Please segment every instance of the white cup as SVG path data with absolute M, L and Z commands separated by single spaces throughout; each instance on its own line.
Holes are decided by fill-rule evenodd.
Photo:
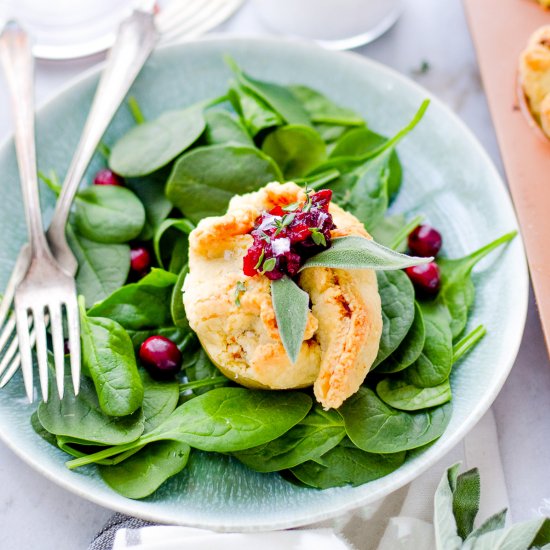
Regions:
M 312 39 L 331 49 L 349 49 L 372 41 L 389 29 L 396 21 L 402 10 L 402 0 L 254 0 L 258 12 L 265 23 L 277 32 Z

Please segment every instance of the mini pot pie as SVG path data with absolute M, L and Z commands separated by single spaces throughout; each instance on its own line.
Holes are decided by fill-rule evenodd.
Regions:
M 294 183 L 270 183 L 259 191 L 232 198 L 225 216 L 202 219 L 189 238 L 189 273 L 185 281 L 183 298 L 188 320 L 210 358 L 225 375 L 246 387 L 278 390 L 313 386 L 316 399 L 326 408 L 337 408 L 358 390 L 377 355 L 382 329 L 381 305 L 375 272 L 371 270 L 349 270 L 315 267 L 306 269 L 297 276 L 296 283 L 310 295 L 310 309 L 301 350 L 294 364 L 290 361 L 280 339 L 271 297 L 270 280 L 261 273 L 247 278 L 243 273 L 243 260 L 254 239 L 250 234 L 257 219 L 263 212 L 306 200 L 305 192 Z M 329 209 L 336 227 L 331 232 L 332 238 L 353 235 L 370 238 L 358 219 L 331 202 Z
M 540 125 L 546 135 L 550 138 L 550 24 L 540 28 L 531 36 L 527 48 L 521 53 L 519 68 L 521 84 L 523 90 L 528 101 L 529 107 L 534 117 Z

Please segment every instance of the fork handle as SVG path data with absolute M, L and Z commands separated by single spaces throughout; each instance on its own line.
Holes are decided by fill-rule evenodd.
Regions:
M 50 255 L 49 248 L 43 231 L 37 178 L 34 127 L 34 80 L 33 75 L 34 65 L 30 41 L 25 31 L 16 22 L 12 21 L 6 25 L 0 37 L 0 56 L 5 72 L 11 99 L 14 116 L 15 136 L 15 144 L 18 163 L 21 188 L 32 256 Z
M 65 230 L 71 206 L 81 181 L 102 137 L 120 105 L 154 47 L 158 37 L 153 14 L 137 9 L 131 16 L 122 22 L 119 28 L 116 41 L 109 54 L 79 143 L 65 178 L 61 193 L 58 199 L 51 224 L 46 234 L 52 251 L 58 261 L 66 271 L 72 274 L 76 273 L 77 263 L 66 241 Z

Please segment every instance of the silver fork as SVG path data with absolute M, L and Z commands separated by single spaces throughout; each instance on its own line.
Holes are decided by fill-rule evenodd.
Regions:
M 0 55 L 5 71 L 15 116 L 15 142 L 25 214 L 29 236 L 28 250 L 22 252 L 30 261 L 24 277 L 19 283 L 15 291 L 15 318 L 25 387 L 29 400 L 33 401 L 33 363 L 30 331 L 33 324 L 36 335 L 36 349 L 40 382 L 43 398 L 47 401 L 49 376 L 46 325 L 46 314 L 50 319 L 58 393 L 62 396 L 64 375 L 64 344 L 63 309 L 66 313 L 69 344 L 74 351 L 71 355 L 71 368 L 74 388 L 77 393 L 80 376 L 80 353 L 78 309 L 74 277 L 69 276 L 53 257 L 43 231 L 38 189 L 34 135 L 33 62 L 28 35 L 14 22 L 9 22 L 0 36 Z

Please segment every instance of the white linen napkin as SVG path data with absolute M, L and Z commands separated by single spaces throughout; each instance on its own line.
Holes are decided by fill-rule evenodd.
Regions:
M 183 527 L 151 525 L 136 519 L 119 516 L 93 542 L 89 550 L 213 550 L 280 550 L 349 550 L 433 550 L 435 546 L 432 523 L 434 493 L 444 471 L 452 464 L 461 461 L 463 471 L 478 466 L 483 484 L 479 517 L 482 521 L 494 512 L 508 506 L 508 497 L 500 457 L 496 427 L 493 414 L 490 410 L 465 439 L 435 465 L 410 484 L 374 504 L 360 508 L 332 520 L 294 530 L 262 533 L 217 533 L 207 530 Z

